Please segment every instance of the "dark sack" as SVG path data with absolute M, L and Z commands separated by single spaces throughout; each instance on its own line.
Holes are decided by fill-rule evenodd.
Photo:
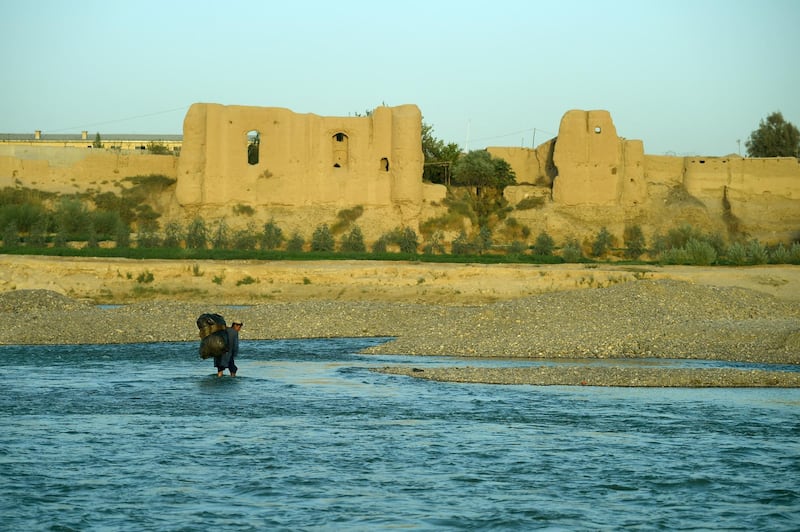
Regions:
M 205 359 L 213 357 L 217 357 L 228 351 L 228 340 L 227 327 L 224 318 L 218 314 L 204 314 L 197 318 L 197 324 L 201 341 L 199 352 L 201 358 Z

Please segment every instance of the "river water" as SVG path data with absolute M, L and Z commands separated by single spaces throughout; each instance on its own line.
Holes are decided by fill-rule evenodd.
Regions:
M 370 368 L 388 365 L 475 364 L 484 362 L 360 355 L 358 351 L 382 339 L 326 339 L 281 341 L 243 341 L 239 377 L 216 378 L 211 362 L 197 358 L 198 342 L 100 346 L 1 346 L 3 386 L 0 390 L 0 530 L 424 530 L 465 529 L 572 530 L 651 529 L 800 530 L 800 389 L 662 389 L 508 386 L 438 383 L 371 372 Z

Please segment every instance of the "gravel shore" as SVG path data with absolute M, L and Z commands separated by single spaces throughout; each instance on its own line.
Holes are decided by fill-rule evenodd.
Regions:
M 267 303 L 237 307 L 214 307 L 196 302 L 152 301 L 105 308 L 46 290 L 16 290 L 0 294 L 0 317 L 6 325 L 0 330 L 0 344 L 76 344 L 199 341 L 194 320 L 204 312 L 215 312 L 244 321 L 243 340 L 258 339 L 330 337 L 390 337 L 394 339 L 369 349 L 367 353 L 546 359 L 628 359 L 635 358 L 710 359 L 757 363 L 800 365 L 800 310 L 792 303 L 747 289 L 699 285 L 673 280 L 642 280 L 601 288 L 554 292 L 475 306 L 373 301 L 310 301 Z M 631 386 L 800 386 L 800 373 L 786 371 L 688 370 L 657 368 L 596 367 L 590 364 L 560 368 L 444 368 L 440 369 L 384 368 L 385 372 L 439 380 L 470 382 Z

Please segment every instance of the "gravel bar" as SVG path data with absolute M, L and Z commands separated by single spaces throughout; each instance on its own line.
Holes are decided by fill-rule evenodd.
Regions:
M 630 359 L 653 358 L 722 360 L 766 364 L 800 365 L 800 308 L 767 294 L 741 288 L 708 286 L 673 280 L 640 280 L 607 287 L 553 292 L 473 306 L 381 301 L 320 301 L 272 302 L 233 307 L 193 302 L 151 301 L 106 308 L 46 290 L 16 290 L 0 294 L 0 317 L 5 325 L 0 331 L 0 345 L 43 344 L 103 344 L 199 340 L 195 320 L 201 313 L 214 312 L 244 321 L 243 343 L 250 339 L 349 337 L 391 337 L 386 342 L 368 349 L 364 353 L 541 359 Z M 384 368 L 387 373 L 404 373 L 415 377 L 466 382 L 632 386 L 798 386 L 797 372 L 650 368 L 642 369 L 585 367 L 581 369 L 570 368 L 456 368 L 416 371 L 411 368 Z

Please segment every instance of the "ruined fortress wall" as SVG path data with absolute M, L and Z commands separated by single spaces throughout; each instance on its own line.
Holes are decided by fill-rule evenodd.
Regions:
M 159 174 L 174 178 L 177 176 L 177 157 L 170 155 L 152 155 L 134 151 L 38 146 L 26 146 L 0 145 L 0 186 L 14 186 L 18 184 L 47 191 L 63 192 L 68 191 L 82 191 L 91 187 L 100 188 L 103 182 L 110 184 L 125 178 L 138 175 Z
M 323 117 L 312 114 L 297 114 L 283 108 L 271 108 L 193 104 L 184 120 L 184 142 L 178 171 L 177 200 L 183 206 L 241 204 L 260 206 L 300 207 L 318 204 L 346 207 L 356 205 L 379 207 L 394 206 L 403 211 L 403 217 L 418 217 L 422 193 L 421 114 L 416 106 L 380 107 L 367 117 Z M 258 162 L 248 161 L 248 132 L 257 131 L 260 138 Z
M 540 160 L 540 151 L 527 148 L 509 147 L 486 147 L 492 157 L 501 158 L 508 162 L 515 174 L 516 182 L 519 185 L 535 184 L 544 178 L 545 172 L 544 168 L 546 160 L 543 156 Z
M 562 118 L 553 156 L 554 165 L 558 168 L 558 174 L 553 185 L 553 202 L 565 205 L 613 205 L 619 203 L 621 194 L 620 167 L 622 163 L 622 151 L 615 127 L 608 112 L 601 110 L 592 111 L 570 110 Z

